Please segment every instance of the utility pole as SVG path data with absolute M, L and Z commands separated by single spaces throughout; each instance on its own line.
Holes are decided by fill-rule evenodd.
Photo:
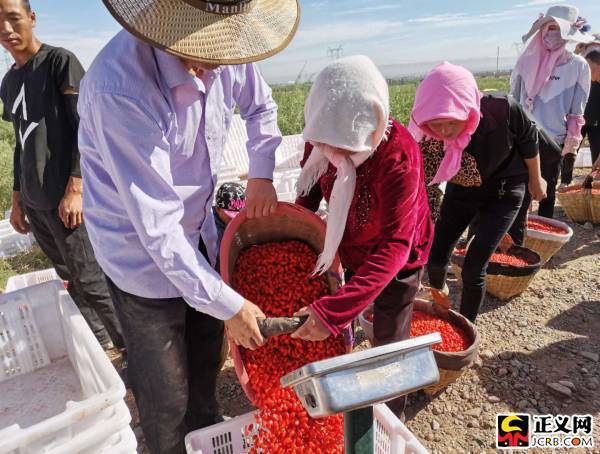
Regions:
M 498 46 L 497 49 L 497 61 L 496 72 L 495 76 L 497 77 L 499 73 L 499 68 L 500 50 L 500 46 Z

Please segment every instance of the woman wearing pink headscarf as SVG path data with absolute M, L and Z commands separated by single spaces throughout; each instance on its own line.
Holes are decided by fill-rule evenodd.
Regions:
M 420 145 L 425 165 L 426 181 L 429 186 L 448 181 L 435 230 L 434 239 L 427 266 L 431 286 L 447 292 L 446 271 L 451 254 L 459 238 L 475 218 L 480 219 L 466 257 L 462 273 L 463 287 L 460 312 L 474 322 L 485 294 L 485 277 L 489 260 L 513 222 L 520 208 L 529 184 L 529 191 L 536 200 L 545 198 L 545 185 L 540 173 L 538 150 L 538 132 L 535 125 L 514 99 L 502 94 L 487 94 L 482 96 L 473 75 L 464 68 L 446 62 L 434 68 L 418 88 L 409 128 Z
M 581 33 L 586 25 L 585 20 L 579 17 L 578 8 L 568 5 L 553 6 L 533 24 L 529 32 L 523 36 L 523 41 L 529 43 L 517 62 L 511 78 L 511 93 L 517 100 L 535 119 L 537 123 L 556 143 L 560 152 L 556 152 L 551 149 L 540 148 L 541 169 L 542 175 L 548 184 L 548 197 L 540 203 L 538 214 L 551 219 L 554 215 L 555 195 L 563 159 L 567 168 L 572 168 L 578 148 L 583 138 L 582 129 L 585 123 L 584 113 L 590 90 L 591 77 L 589 67 L 584 58 L 566 49 L 567 43 L 588 43 L 594 40 L 594 36 Z M 510 233 L 517 244 L 522 244 L 525 228 L 527 214 L 531 199 L 526 197 L 520 213 Z

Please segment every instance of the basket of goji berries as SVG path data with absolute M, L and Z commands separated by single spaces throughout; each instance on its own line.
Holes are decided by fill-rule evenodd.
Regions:
M 434 352 L 434 356 L 440 372 L 440 381 L 424 390 L 427 394 L 432 395 L 437 393 L 455 381 L 473 364 L 477 357 L 480 343 L 480 337 L 475 325 L 459 313 L 441 306 L 436 303 L 417 299 L 414 304 L 413 316 L 411 323 L 411 337 L 416 337 L 435 332 L 440 332 L 442 339 L 442 343 L 432 347 Z
M 414 304 L 410 330 L 411 338 L 421 336 L 439 331 L 443 343 L 433 346 L 434 355 L 440 374 L 440 382 L 425 389 L 426 393 L 431 395 L 436 393 L 458 379 L 467 368 L 471 366 L 477 357 L 480 342 L 480 338 L 475 325 L 459 313 L 448 309 L 434 302 L 417 299 Z M 374 305 L 370 304 L 359 316 L 359 322 L 365 334 L 373 346 Z
M 342 284 L 342 268 L 337 258 L 327 274 L 313 277 L 318 254 L 324 249 L 325 223 L 314 213 L 293 204 L 279 203 L 275 214 L 264 218 L 248 219 L 243 211 L 228 226 L 221 245 L 221 272 L 223 279 L 245 298 L 259 306 L 268 318 L 287 317 L 325 295 L 335 293 Z M 247 396 L 259 410 L 254 417 L 255 423 L 247 435 L 251 447 L 246 451 L 251 453 L 292 452 L 314 452 L 343 453 L 343 416 L 334 416 L 316 420 L 310 418 L 292 389 L 282 389 L 280 382 L 281 377 L 309 363 L 346 353 L 348 343 L 344 336 L 332 337 L 320 342 L 308 342 L 282 335 L 268 339 L 266 344 L 255 350 L 249 350 L 230 344 L 237 375 Z
M 527 248 L 515 245 L 507 234 L 510 245 L 501 245 L 491 258 L 487 268 L 486 287 L 488 293 L 503 301 L 513 298 L 525 291 L 541 267 L 542 261 L 539 254 Z M 452 255 L 452 266 L 455 274 L 460 281 L 464 262 L 468 249 L 468 245 L 459 244 Z
M 544 264 L 554 256 L 572 237 L 573 231 L 568 224 L 556 220 L 534 215 L 528 215 L 526 235 L 524 241 L 524 246 L 534 251 L 539 254 Z
M 591 211 L 591 205 L 590 200 L 592 196 L 591 190 L 584 187 L 583 184 L 576 184 L 557 189 L 557 197 L 567 216 L 574 222 L 583 223 L 591 220 L 592 216 Z M 596 190 L 600 193 L 600 187 Z

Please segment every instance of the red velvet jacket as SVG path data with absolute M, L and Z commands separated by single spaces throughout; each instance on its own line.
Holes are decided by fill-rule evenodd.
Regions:
M 433 232 L 426 192 L 422 157 L 418 146 L 408 131 L 399 123 L 394 120 L 389 138 L 380 145 L 375 153 L 357 169 L 357 181 L 355 193 L 350 209 L 344 235 L 339 250 L 343 267 L 354 275 L 337 294 L 325 297 L 313 303 L 311 307 L 332 333 L 336 335 L 376 298 L 399 272 L 423 267 L 427 263 Z M 328 201 L 332 191 L 337 169 L 330 164 L 328 170 L 307 196 L 298 198 L 296 203 L 316 212 L 323 197 Z M 312 146 L 306 143 L 304 158 L 301 163 L 302 167 L 312 151 Z

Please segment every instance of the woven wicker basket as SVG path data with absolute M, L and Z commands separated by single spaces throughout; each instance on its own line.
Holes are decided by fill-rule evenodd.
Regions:
M 600 224 L 600 194 L 597 195 L 592 193 L 590 196 L 590 214 L 591 214 L 590 218 L 593 224 Z M 600 190 L 600 182 L 593 182 L 593 190 Z
M 245 249 L 250 246 L 272 242 L 299 240 L 309 245 L 317 254 L 323 250 L 326 228 L 325 223 L 314 213 L 297 205 L 283 202 L 279 202 L 275 213 L 268 217 L 248 219 L 244 210 L 230 222 L 225 232 L 221 245 L 220 253 L 221 257 L 220 267 L 221 275 L 225 283 L 231 285 L 233 275 L 238 256 Z M 234 343 L 230 342 L 231 355 L 234 361 L 235 370 L 241 385 L 250 401 L 254 403 L 254 393 L 249 385 L 249 378 L 244 366 L 239 348 Z M 339 259 L 337 255 L 327 274 L 330 291 L 333 295 L 343 284 L 343 270 Z M 347 345 L 352 340 L 345 334 Z
M 486 277 L 486 292 L 503 301 L 508 300 L 524 292 L 528 287 L 534 278 L 536 273 L 533 273 L 527 276 L 517 276 L 517 277 L 501 275 L 492 275 L 488 274 Z M 461 274 L 463 269 L 454 263 L 452 265 L 455 275 L 461 284 L 462 283 Z
M 545 218 L 533 215 L 529 215 L 529 220 L 541 222 L 565 229 L 568 233 L 564 234 L 560 234 L 541 232 L 531 229 L 527 229 L 524 244 L 525 247 L 534 251 L 539 254 L 542 260 L 543 265 L 554 256 L 571 238 L 573 234 L 573 230 L 565 223 L 552 219 Z
M 470 337 L 471 343 L 467 350 L 460 352 L 445 352 L 434 350 L 433 351 L 440 374 L 440 379 L 438 383 L 424 389 L 424 392 L 430 396 L 436 394 L 449 385 L 456 381 L 474 362 L 478 355 L 481 339 L 475 325 L 463 316 L 455 311 L 444 309 L 435 303 L 416 299 L 414 305 L 414 310 L 428 313 L 437 317 L 446 319 L 462 329 Z
M 438 366 L 440 377 L 439 382 L 435 385 L 425 388 L 424 391 L 427 395 L 432 396 L 438 393 L 448 386 L 457 381 L 466 369 L 455 370 L 440 368 Z
M 557 197 L 561 205 L 569 218 L 574 222 L 582 223 L 591 220 L 592 216 L 591 212 L 590 199 L 591 194 L 589 190 L 583 190 L 578 192 L 568 193 L 566 191 L 576 188 L 582 189 L 582 184 L 578 184 L 562 188 L 557 191 Z

